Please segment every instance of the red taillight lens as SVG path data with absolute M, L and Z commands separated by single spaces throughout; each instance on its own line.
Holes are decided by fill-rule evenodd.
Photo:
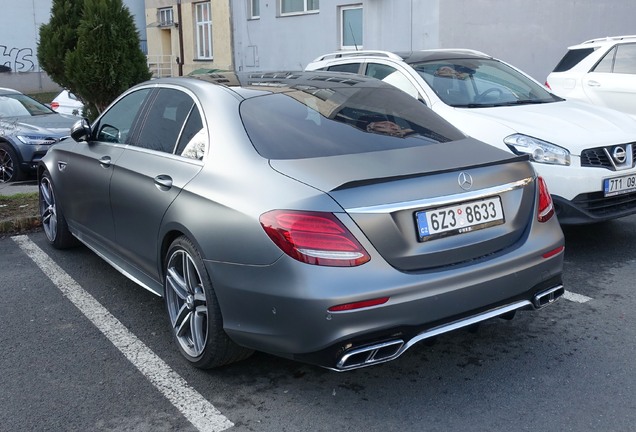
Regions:
M 347 229 L 332 213 L 295 211 L 287 210 L 274 210 L 261 215 L 260 222 L 270 239 L 284 252 L 291 257 L 299 261 L 310 264 L 328 266 L 357 266 L 365 263 L 371 259 L 366 251 Z
M 59 103 L 57 102 L 51 102 L 51 104 L 50 105 L 53 110 L 57 110 L 59 107 Z
M 546 85 L 544 86 L 551 90 L 551 88 L 548 82 L 549 81 L 545 81 L 544 85 Z
M 539 190 L 539 202 L 538 213 L 537 217 L 539 222 L 545 222 L 549 220 L 554 214 L 554 207 L 552 199 L 547 187 L 546 183 L 542 177 L 538 177 L 537 182 Z

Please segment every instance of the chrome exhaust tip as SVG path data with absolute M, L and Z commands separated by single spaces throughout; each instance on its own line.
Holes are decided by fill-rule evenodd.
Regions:
M 541 292 L 535 295 L 533 299 L 533 305 L 537 310 L 544 307 L 555 302 L 560 297 L 564 294 L 565 291 L 563 285 L 559 285 L 557 286 Z
M 394 359 L 399 355 L 404 344 L 403 340 L 395 340 L 354 349 L 348 352 L 341 357 L 337 364 L 337 370 L 344 371 L 342 370 L 354 369 L 370 365 L 389 361 Z

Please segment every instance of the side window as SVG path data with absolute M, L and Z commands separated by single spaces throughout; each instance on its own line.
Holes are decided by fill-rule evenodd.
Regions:
M 200 114 L 195 104 L 186 122 L 182 132 L 176 149 L 175 154 L 185 157 L 200 160 L 204 157 L 207 146 L 207 135 L 206 130 L 203 126 Z
M 334 65 L 327 68 L 328 71 L 340 72 L 359 73 L 359 69 L 360 65 L 359 63 L 346 63 L 348 64 L 344 64 Z
M 394 67 L 382 64 L 373 63 L 369 63 L 366 68 L 365 75 L 379 79 L 405 92 L 416 99 L 419 98 L 419 93 L 417 89 L 402 72 L 399 71 Z
M 599 62 L 593 69 L 594 72 L 605 73 L 611 73 L 613 69 L 614 64 L 614 60 L 616 53 L 616 47 L 612 48 Z
M 636 44 L 624 44 L 618 46 L 616 54 L 614 68 L 613 73 L 629 74 L 636 74 Z
M 175 89 L 162 88 L 160 89 L 147 114 L 139 136 L 133 145 L 144 148 L 171 153 L 173 152 L 177 144 L 177 140 L 187 118 L 195 103 L 190 96 L 183 92 Z
M 120 100 L 114 105 L 103 115 L 94 129 L 95 133 L 94 139 L 98 141 L 116 143 L 127 143 L 129 134 L 134 121 L 137 118 L 145 100 L 151 91 L 151 89 L 142 89 L 129 94 Z

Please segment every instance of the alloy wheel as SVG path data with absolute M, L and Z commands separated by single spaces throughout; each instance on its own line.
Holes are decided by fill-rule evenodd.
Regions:
M 50 179 L 48 177 L 44 176 L 41 180 L 39 185 L 40 193 L 39 203 L 42 226 L 46 236 L 50 242 L 56 241 L 58 222 L 56 202 Z
M 14 176 L 15 167 L 14 166 L 14 162 L 10 154 L 4 149 L 0 147 L 0 183 L 8 182 L 12 180 Z
M 208 313 L 207 302 L 200 273 L 188 252 L 183 249 L 178 249 L 172 253 L 168 261 L 165 293 L 167 307 L 172 327 L 180 346 L 187 355 L 193 358 L 201 356 L 205 348 L 208 335 Z

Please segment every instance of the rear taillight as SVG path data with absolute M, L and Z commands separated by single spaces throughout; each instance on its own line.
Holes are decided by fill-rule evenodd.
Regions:
M 554 214 L 554 207 L 552 199 L 547 187 L 546 183 L 542 177 L 538 177 L 537 182 L 539 190 L 539 202 L 538 213 L 537 217 L 539 222 L 545 222 L 549 220 Z
M 59 107 L 59 103 L 57 102 L 51 102 L 51 104 L 50 105 L 53 110 L 57 110 Z
M 544 86 L 545 84 L 545 87 L 551 90 L 551 88 L 548 82 L 549 81 L 545 81 Z
M 263 228 L 272 241 L 285 253 L 296 260 L 309 264 L 327 266 L 357 266 L 365 263 L 370 260 L 370 256 L 344 225 L 332 213 L 318 212 L 309 212 L 286 210 L 274 210 L 261 215 L 260 222 Z

